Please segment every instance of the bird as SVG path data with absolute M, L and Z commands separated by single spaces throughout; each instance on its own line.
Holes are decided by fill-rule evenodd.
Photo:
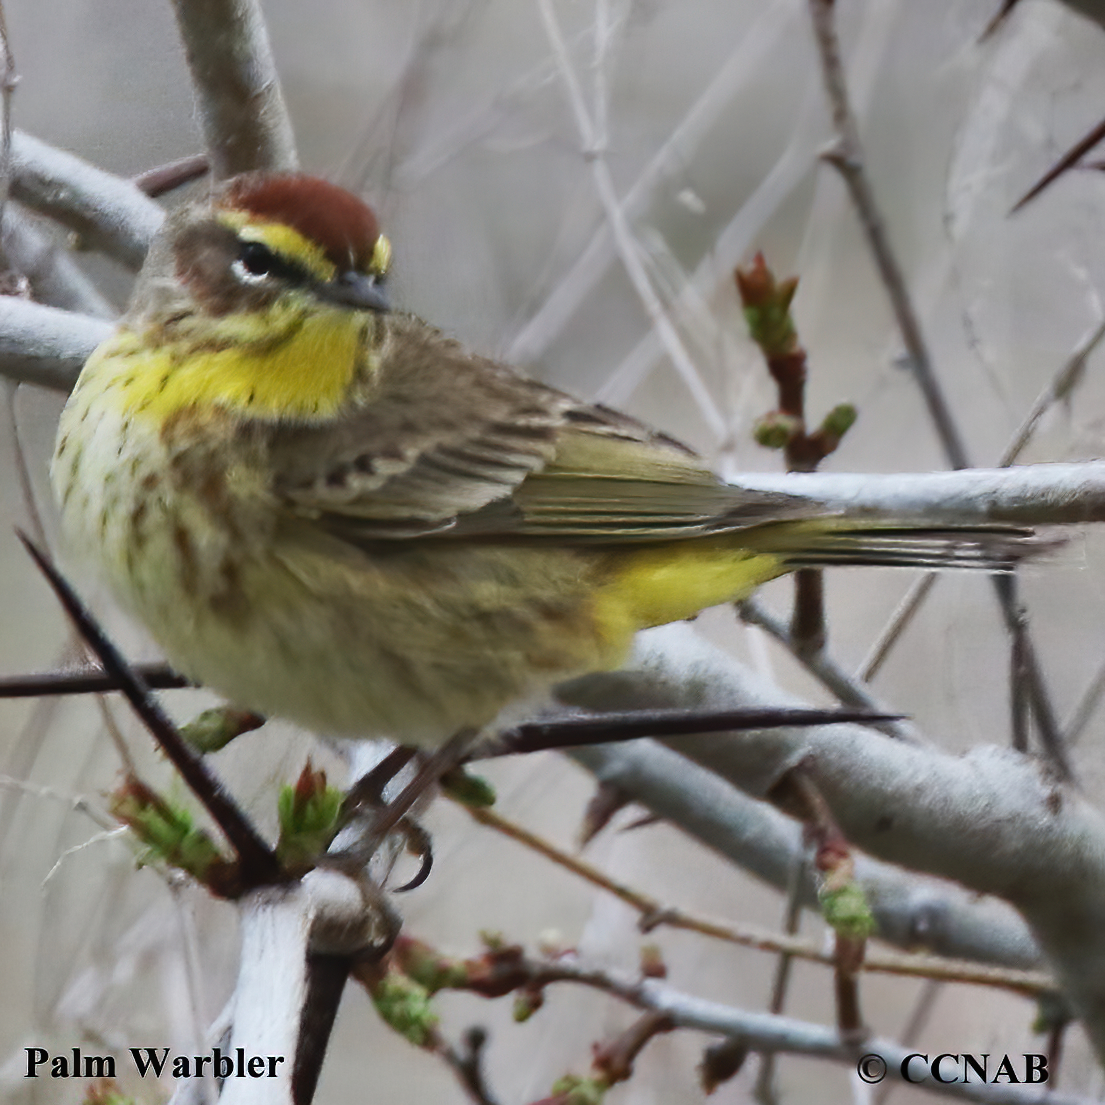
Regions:
M 176 669 L 243 708 L 335 737 L 386 737 L 417 748 L 440 748 L 459 732 L 481 732 L 512 704 L 534 700 L 568 677 L 619 668 L 638 630 L 693 617 L 706 608 L 745 598 L 764 582 L 799 568 L 843 564 L 1007 569 L 1038 546 L 1032 531 L 1001 525 L 959 528 L 916 517 L 848 517 L 803 497 L 743 489 L 723 481 L 691 448 L 621 412 L 582 400 L 477 353 L 412 314 L 391 308 L 384 291 L 392 251 L 372 209 L 356 194 L 307 174 L 256 172 L 232 177 L 170 215 L 153 243 L 124 317 L 86 363 L 62 413 L 50 472 L 68 548 L 92 559 L 120 603 L 146 627 Z

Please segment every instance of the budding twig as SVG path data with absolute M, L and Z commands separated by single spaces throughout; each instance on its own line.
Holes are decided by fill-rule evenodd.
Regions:
M 859 1040 L 868 1035 L 860 1012 L 858 978 L 865 954 L 867 938 L 875 931 L 875 924 L 862 890 L 856 882 L 852 850 L 814 779 L 802 762 L 783 775 L 771 792 L 775 800 L 789 807 L 804 822 L 807 835 L 815 847 L 814 865 L 821 874 L 822 883 L 819 892 L 825 917 L 835 932 L 834 973 L 838 1028 L 843 1039 Z
M 542 837 L 490 809 L 464 806 L 473 820 L 517 842 L 634 908 L 640 915 L 640 928 L 646 932 L 661 926 L 679 929 L 740 946 L 832 966 L 835 961 L 820 945 L 790 934 L 781 934 L 750 925 L 737 926 L 665 905 L 638 890 L 612 878 L 581 857 L 566 852 Z M 1054 991 L 1055 982 L 1044 972 L 998 967 L 935 955 L 876 952 L 867 955 L 859 966 L 865 971 L 911 977 L 920 977 L 995 987 L 1030 997 Z
M 755 429 L 756 440 L 768 447 L 783 448 L 788 472 L 812 472 L 834 450 L 855 419 L 855 409 L 849 404 L 838 405 L 812 434 L 807 428 L 805 406 L 806 352 L 799 342 L 790 309 L 798 282 L 795 276 L 778 282 L 765 262 L 762 253 L 758 253 L 749 268 L 736 268 L 734 275 L 751 336 L 761 350 L 778 390 L 778 408 L 761 419 Z M 789 638 L 799 657 L 822 653 L 826 639 L 822 570 L 806 568 L 795 572 L 795 602 Z

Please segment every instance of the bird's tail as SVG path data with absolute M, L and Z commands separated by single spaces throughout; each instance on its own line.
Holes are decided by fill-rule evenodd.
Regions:
M 1020 561 L 1047 553 L 1064 544 L 1063 539 L 1026 528 L 1000 524 L 958 526 L 896 520 L 884 523 L 842 518 L 833 524 L 793 522 L 780 524 L 765 544 L 789 569 L 854 565 L 904 567 L 927 569 L 964 568 L 1000 572 L 1012 571 Z

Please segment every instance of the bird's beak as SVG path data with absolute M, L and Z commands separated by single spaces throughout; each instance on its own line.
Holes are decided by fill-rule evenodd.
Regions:
M 331 281 L 316 285 L 316 294 L 324 300 L 357 309 L 374 311 L 382 313 L 389 311 L 390 307 L 382 290 L 376 283 L 376 277 L 353 271 L 349 271 L 340 274 Z

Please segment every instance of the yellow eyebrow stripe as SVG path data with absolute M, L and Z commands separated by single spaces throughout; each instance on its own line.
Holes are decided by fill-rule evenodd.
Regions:
M 243 211 L 223 211 L 218 214 L 217 219 L 221 224 L 230 228 L 243 241 L 257 242 L 266 246 L 275 253 L 302 266 L 320 281 L 331 281 L 337 274 L 337 268 L 326 256 L 323 250 L 292 227 L 276 222 L 261 222 Z

